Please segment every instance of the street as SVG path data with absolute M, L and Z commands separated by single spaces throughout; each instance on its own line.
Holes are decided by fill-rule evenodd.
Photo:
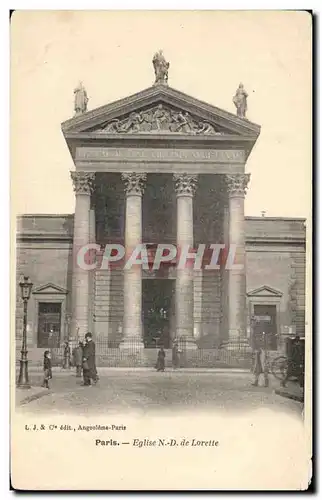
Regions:
M 243 411 L 251 409 L 267 408 L 286 413 L 301 416 L 302 404 L 275 394 L 274 389 L 278 387 L 278 382 L 271 376 L 269 388 L 251 386 L 253 378 L 249 372 L 233 371 L 170 370 L 163 373 L 158 373 L 152 369 L 144 370 L 99 368 L 100 381 L 94 387 L 81 387 L 82 379 L 76 378 L 73 370 L 67 371 L 60 370 L 53 373 L 53 378 L 50 383 L 50 390 L 41 389 L 42 373 L 35 371 L 30 373 L 31 390 L 17 389 L 17 410 L 25 412 L 36 412 L 56 414 L 73 414 L 84 415 L 135 411 L 144 413 L 158 412 L 165 410 L 172 412 L 198 410 L 213 410 L 225 412 Z

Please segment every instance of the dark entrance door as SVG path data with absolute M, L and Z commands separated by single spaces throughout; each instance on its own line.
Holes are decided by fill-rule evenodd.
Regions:
M 142 306 L 143 318 L 144 342 L 146 348 L 158 347 L 162 344 L 166 348 L 171 348 L 171 317 L 173 317 L 173 310 L 174 300 L 172 300 L 174 292 L 174 280 L 170 279 L 144 279 L 142 282 L 142 292 L 143 302 Z
M 277 335 L 276 312 L 276 305 L 254 305 L 254 316 L 253 331 L 254 337 L 255 347 L 264 346 L 264 340 L 266 349 L 271 350 L 277 350 Z
M 52 348 L 59 347 L 60 342 L 61 328 L 61 303 L 49 303 L 43 302 L 39 303 L 38 316 L 38 341 L 37 343 L 38 347 L 47 348 Z

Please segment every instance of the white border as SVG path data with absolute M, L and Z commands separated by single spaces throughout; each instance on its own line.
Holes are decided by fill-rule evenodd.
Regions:
M 9 275 L 9 170 L 9 133 L 7 116 L 9 118 L 9 80 L 6 74 L 6 70 L 9 66 L 9 9 L 13 7 L 5 1 L 1 4 L 0 29 L 0 49 L 2 73 L 0 98 L 2 102 L 0 115 L 2 130 L 0 201 L 0 210 L 2 222 L 2 244 L 0 248 L 0 258 L 2 263 L 1 284 L 1 347 L 2 347 L 0 368 L 1 372 L 1 395 L 2 401 L 9 401 L 9 386 L 7 379 L 9 372 L 9 295 L 8 291 L 10 286 Z M 91 0 L 91 2 L 62 0 L 48 1 L 44 4 L 43 0 L 31 0 L 27 3 L 23 0 L 16 0 L 14 8 L 24 10 L 106 10 L 110 9 L 117 10 L 216 10 L 279 10 L 283 9 L 294 10 L 300 9 L 305 10 L 312 9 L 315 14 L 319 15 L 321 2 L 316 0 L 310 2 L 310 6 L 304 1 L 292 1 L 273 0 L 260 2 L 260 8 L 258 1 L 246 1 L 242 3 L 231 0 L 220 2 L 215 0 L 183 1 L 166 0 L 150 2 L 134 2 L 130 0 L 106 1 Z M 9 448 L 8 419 L 7 404 L 1 410 L 1 438 L 0 489 L 2 498 L 9 498 Z M 321 197 L 317 191 L 317 215 L 321 216 Z M 320 294 L 315 306 L 317 310 L 322 311 L 322 300 Z M 322 359 L 321 352 L 321 342 L 317 345 L 317 338 L 314 346 L 319 348 L 316 360 Z M 321 277 L 321 268 L 318 273 L 317 291 L 320 291 Z M 316 84 L 319 89 L 320 66 L 318 63 Z M 320 169 L 319 158 L 317 154 L 316 163 L 316 169 Z M 316 174 L 316 183 L 320 186 L 320 176 Z M 321 243 L 321 232 L 318 233 L 317 242 Z M 320 116 L 320 106 L 316 117 L 319 122 Z M 319 52 L 319 39 L 315 50 Z M 317 322 L 317 333 L 321 334 L 319 327 Z M 316 248 L 316 256 L 320 252 Z M 320 138 L 317 134 L 317 144 Z M 316 370 L 317 376 L 321 370 Z M 317 62 L 320 62 L 319 53 Z M 320 398 L 318 411 L 320 410 Z M 320 229 L 320 224 L 316 229 Z M 319 473 L 321 465 L 320 460 Z

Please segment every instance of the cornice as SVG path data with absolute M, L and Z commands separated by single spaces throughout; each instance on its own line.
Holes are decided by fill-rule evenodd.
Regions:
M 160 141 L 179 142 L 188 141 L 189 143 L 194 142 L 201 143 L 236 142 L 240 142 L 247 143 L 256 141 L 256 135 L 238 135 L 231 134 L 209 135 L 178 134 L 164 133 L 133 133 L 103 134 L 95 132 L 68 132 L 64 135 L 66 139 L 85 141 L 92 140 L 96 143 L 101 142 L 121 141 L 122 142 L 126 141 L 130 142 L 135 141 Z
M 306 241 L 305 237 L 295 236 L 283 236 L 285 235 L 269 237 L 271 236 L 264 237 L 250 236 L 245 235 L 245 243 L 254 245 L 254 246 L 263 244 L 268 245 L 280 244 L 284 244 L 299 245 L 305 247 L 306 245 Z

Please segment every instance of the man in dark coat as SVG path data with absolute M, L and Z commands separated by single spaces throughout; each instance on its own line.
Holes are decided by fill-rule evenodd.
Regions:
M 181 353 L 180 349 L 179 351 L 178 342 L 176 338 L 173 342 L 172 351 L 172 364 L 175 369 L 180 367 L 180 351 Z
M 71 352 L 69 342 L 65 342 L 64 345 L 64 351 L 63 368 L 65 369 L 69 369 L 71 364 L 70 360 L 71 354 Z
M 162 371 L 162 373 L 165 369 L 165 352 L 163 346 L 161 346 L 157 357 L 156 370 L 158 371 Z
M 85 335 L 85 344 L 83 348 L 83 370 L 84 386 L 90 386 L 93 380 L 94 385 L 98 379 L 95 358 L 95 344 L 92 339 L 92 335 L 90 332 Z
M 76 377 L 81 377 L 82 368 L 83 360 L 83 343 L 81 342 L 79 342 L 78 346 L 74 348 L 73 353 L 73 361 L 74 365 L 76 368 Z

